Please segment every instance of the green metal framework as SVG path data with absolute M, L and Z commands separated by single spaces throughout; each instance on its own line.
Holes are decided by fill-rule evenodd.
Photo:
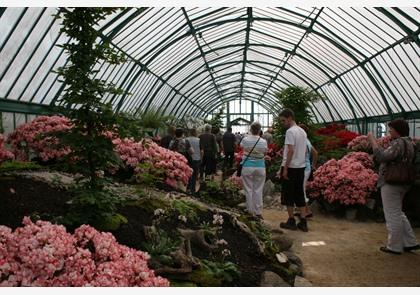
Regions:
M 112 103 L 117 111 L 137 113 L 156 107 L 163 113 L 182 117 L 186 115 L 204 117 L 229 101 L 253 101 L 274 114 L 281 108 L 276 99 L 276 92 L 290 85 L 296 85 L 311 89 L 324 96 L 326 100 L 312 104 L 311 109 L 317 122 L 346 122 L 356 125 L 360 133 L 368 123 L 400 117 L 420 119 L 420 50 L 420 8 L 292 8 L 258 8 L 254 7 L 224 8 L 125 8 L 101 22 L 97 28 L 102 38 L 127 57 L 127 63 L 120 65 L 98 64 L 96 77 L 112 82 L 126 90 L 124 95 L 107 95 L 103 99 Z M 0 112 L 35 114 L 50 112 L 50 106 L 55 105 L 66 89 L 53 70 L 68 63 L 65 54 L 59 45 L 71 41 L 59 32 L 60 20 L 53 17 L 59 8 L 0 8 Z

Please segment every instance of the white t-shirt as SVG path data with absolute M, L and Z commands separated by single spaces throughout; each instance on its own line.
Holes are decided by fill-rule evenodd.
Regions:
M 303 129 L 296 125 L 290 127 L 286 132 L 285 145 L 284 149 L 283 156 L 282 166 L 285 166 L 287 160 L 288 146 L 286 145 L 294 145 L 294 151 L 292 159 L 289 165 L 289 168 L 305 168 L 305 157 L 307 146 L 307 137 L 306 133 Z

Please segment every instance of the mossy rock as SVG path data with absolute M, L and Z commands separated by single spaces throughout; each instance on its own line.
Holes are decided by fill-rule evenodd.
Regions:
M 105 231 L 114 231 L 118 229 L 121 225 L 122 224 L 127 224 L 128 222 L 127 218 L 124 216 L 120 214 L 114 214 L 114 215 L 107 217 L 102 220 L 98 226 L 98 229 Z
M 196 284 L 192 282 L 173 281 L 170 281 L 170 286 L 173 287 L 197 287 L 197 284 Z
M 272 264 L 267 268 L 269 269 L 277 274 L 282 277 L 285 281 L 291 285 L 293 286 L 296 275 L 298 275 L 297 271 L 292 268 L 285 268 L 287 267 L 281 265 L 276 261 L 274 262 L 270 263 Z
M 217 287 L 222 285 L 222 280 L 223 279 L 214 277 L 211 273 L 202 268 L 194 271 L 190 274 L 190 279 L 191 281 L 199 286 L 212 287 Z
M 19 171 L 32 170 L 37 170 L 44 169 L 46 168 L 34 162 L 13 161 L 7 161 L 1 164 L 0 165 L 0 173 L 9 172 Z
M 152 214 L 153 214 L 155 210 L 160 208 L 161 209 L 165 210 L 169 209 L 171 205 L 169 201 L 162 198 L 152 198 L 146 197 L 148 198 L 143 198 L 139 200 L 133 201 L 129 201 L 124 205 L 129 206 L 134 206 L 139 207 L 144 209 Z
M 172 201 L 171 206 L 179 215 L 183 215 L 187 217 L 187 219 L 196 222 L 199 220 L 199 214 L 207 211 L 206 209 L 193 202 L 186 200 L 176 200 Z

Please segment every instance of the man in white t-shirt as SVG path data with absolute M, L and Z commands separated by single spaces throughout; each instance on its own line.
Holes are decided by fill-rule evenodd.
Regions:
M 294 216 L 294 206 L 298 207 L 300 211 L 300 216 L 305 216 L 305 208 L 306 204 L 304 194 L 303 186 L 304 178 L 306 146 L 307 135 L 303 129 L 296 125 L 294 112 L 289 109 L 284 109 L 280 114 L 280 120 L 284 127 L 287 128 L 285 141 L 281 174 L 282 180 L 282 204 L 288 207 L 287 209 L 289 217 L 287 221 L 280 223 L 280 227 L 286 229 L 295 230 L 299 229 L 307 233 L 308 229 L 306 219 L 301 217 L 299 222 L 297 225 Z

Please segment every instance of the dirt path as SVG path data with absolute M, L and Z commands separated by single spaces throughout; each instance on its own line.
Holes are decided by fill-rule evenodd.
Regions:
M 379 247 L 383 245 L 386 240 L 386 229 L 384 223 L 364 222 L 352 222 L 331 217 L 316 215 L 308 224 L 310 232 L 306 233 L 299 231 L 291 231 L 285 230 L 294 241 L 292 249 L 302 260 L 304 265 L 304 276 L 316 286 L 373 286 L 377 287 L 384 286 L 420 286 L 420 250 L 415 253 L 405 253 L 401 256 L 388 254 L 379 251 Z M 287 220 L 287 212 L 278 210 L 264 210 L 263 215 L 266 223 L 273 227 L 278 227 L 280 222 Z M 326 245 L 301 245 L 309 242 L 322 242 Z M 420 242 L 420 228 L 415 228 L 415 234 Z

